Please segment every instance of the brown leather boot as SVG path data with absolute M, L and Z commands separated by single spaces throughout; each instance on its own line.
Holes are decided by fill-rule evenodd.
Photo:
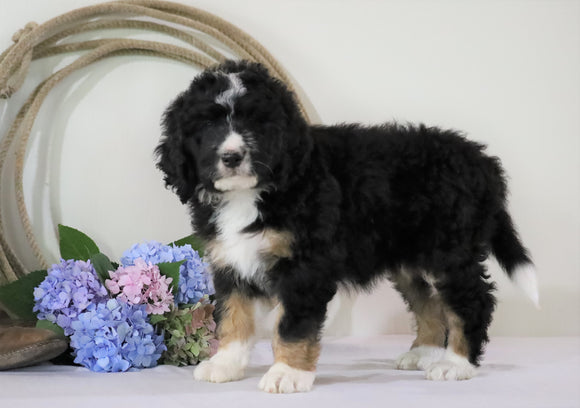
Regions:
M 24 367 L 47 361 L 60 355 L 67 349 L 68 345 L 66 339 L 49 330 L 36 328 L 22 327 L 14 326 L 16 327 L 0 327 L 0 370 Z

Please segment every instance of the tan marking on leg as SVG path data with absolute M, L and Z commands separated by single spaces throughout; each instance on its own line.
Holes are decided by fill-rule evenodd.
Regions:
M 285 342 L 276 334 L 273 341 L 273 346 L 275 362 L 281 362 L 286 364 L 290 367 L 306 371 L 315 371 L 321 348 L 319 342 L 308 340 L 303 340 L 295 342 Z
M 290 367 L 306 371 L 315 371 L 321 348 L 320 343 L 316 340 L 303 340 L 292 342 L 285 341 L 281 339 L 277 330 L 274 335 L 272 346 L 274 354 L 275 363 L 281 362 L 286 364 Z M 278 325 L 283 312 L 283 308 L 280 304 L 280 312 L 276 328 Z
M 429 298 L 429 299 L 419 307 L 413 309 L 415 314 L 417 326 L 417 336 L 411 348 L 413 348 L 424 345 L 440 347 L 444 348 L 447 329 L 445 322 L 445 316 L 443 312 L 443 305 L 439 297 Z
M 417 336 L 412 345 L 411 349 L 421 346 L 432 346 L 444 348 L 447 330 L 444 310 L 444 305 L 439 295 L 432 289 L 427 293 L 425 288 L 418 288 L 412 276 L 419 274 L 410 270 L 403 269 L 393 279 L 396 289 L 402 293 L 409 307 L 409 310 L 415 315 Z M 434 280 L 429 274 L 422 273 L 421 278 L 425 280 L 433 286 Z
M 232 341 L 239 341 L 243 342 L 248 340 L 253 336 L 255 331 L 254 314 L 254 308 L 251 300 L 239 294 L 234 293 L 225 301 L 223 314 L 218 329 L 218 337 L 220 341 L 220 348 L 224 347 Z
M 469 359 L 469 344 L 464 334 L 464 323 L 462 319 L 456 314 L 447 307 L 445 309 L 445 314 L 447 322 L 449 328 L 448 341 L 448 347 L 457 354 L 466 358 Z

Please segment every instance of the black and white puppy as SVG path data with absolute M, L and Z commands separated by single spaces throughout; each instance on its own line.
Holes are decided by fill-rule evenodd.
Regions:
M 309 391 L 312 387 L 320 348 L 319 342 L 328 304 L 341 285 L 369 290 L 383 276 L 393 281 L 416 318 L 417 336 L 410 350 L 397 360 L 398 369 L 424 369 L 429 380 L 461 380 L 473 377 L 482 353 L 495 302 L 484 262 L 492 253 L 506 271 L 537 303 L 537 285 L 534 267 L 516 232 L 506 208 L 506 181 L 498 159 L 484 155 L 484 146 L 467 140 L 457 132 L 433 127 L 391 124 L 369 127 L 359 125 L 309 126 L 300 111 L 294 95 L 261 65 L 243 61 L 229 61 L 201 73 L 169 107 L 164 116 L 164 136 L 157 148 L 158 166 L 165 174 L 165 181 L 191 209 L 194 231 L 207 242 L 206 259 L 210 262 L 216 289 L 219 349 L 215 356 L 196 367 L 195 378 L 219 383 L 242 378 L 254 336 L 254 303 L 265 300 L 279 305 L 280 314 L 273 342 L 275 362 L 260 382 L 260 388 L 269 392 Z

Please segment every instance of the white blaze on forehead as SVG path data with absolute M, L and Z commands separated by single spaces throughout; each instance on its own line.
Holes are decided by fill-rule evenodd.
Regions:
M 227 76 L 230 82 L 230 88 L 220 94 L 216 97 L 215 102 L 220 105 L 231 108 L 233 111 L 235 99 L 245 94 L 246 90 L 241 80 L 237 74 L 228 74 Z
M 218 149 L 218 153 L 222 154 L 222 153 L 230 151 L 241 152 L 245 146 L 245 143 L 241 135 L 233 131 L 226 137 L 224 142 L 220 146 Z

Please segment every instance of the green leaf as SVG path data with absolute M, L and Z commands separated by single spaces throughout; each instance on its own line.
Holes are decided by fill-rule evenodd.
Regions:
M 166 321 L 167 319 L 166 317 L 162 315 L 157 314 L 155 315 L 151 315 L 150 318 L 150 323 L 153 325 L 163 321 Z
M 93 265 L 101 282 L 104 285 L 106 279 L 110 279 L 109 271 L 114 271 L 115 269 L 113 265 L 107 256 L 101 253 L 98 253 L 90 257 L 91 264 Z
M 180 333 L 185 332 L 185 328 L 180 319 L 174 319 L 172 322 L 172 324 L 175 329 L 176 330 L 180 332 Z
M 156 264 L 159 268 L 161 274 L 165 276 L 173 279 L 171 284 L 172 286 L 172 292 L 175 297 L 179 286 L 179 277 L 180 279 L 179 271 L 180 267 L 186 260 L 181 260 L 183 261 L 168 263 L 162 263 Z
M 66 260 L 70 259 L 87 261 L 94 255 L 100 252 L 94 241 L 85 234 L 73 228 L 59 224 L 58 226 L 60 247 L 61 257 Z
M 200 345 L 197 343 L 191 343 L 189 349 L 193 354 L 193 355 L 197 357 L 199 354 L 201 350 Z
M 32 311 L 34 304 L 33 290 L 47 277 L 47 270 L 38 270 L 30 273 L 16 281 L 0 287 L 0 303 L 3 309 L 8 313 L 11 318 L 28 321 L 32 321 L 36 320 L 36 314 Z
M 189 244 L 192 248 L 198 252 L 200 257 L 202 257 L 204 253 L 204 244 L 202 240 L 198 237 L 193 234 L 173 242 L 169 245 L 181 246 Z
M 190 313 L 188 313 L 183 315 L 181 320 L 182 320 L 185 325 L 186 323 L 186 325 L 191 323 L 193 319 L 193 315 Z
M 47 320 L 38 320 L 36 324 L 36 328 L 47 329 L 52 331 L 62 337 L 65 337 L 64 330 L 59 326 L 58 325 Z

